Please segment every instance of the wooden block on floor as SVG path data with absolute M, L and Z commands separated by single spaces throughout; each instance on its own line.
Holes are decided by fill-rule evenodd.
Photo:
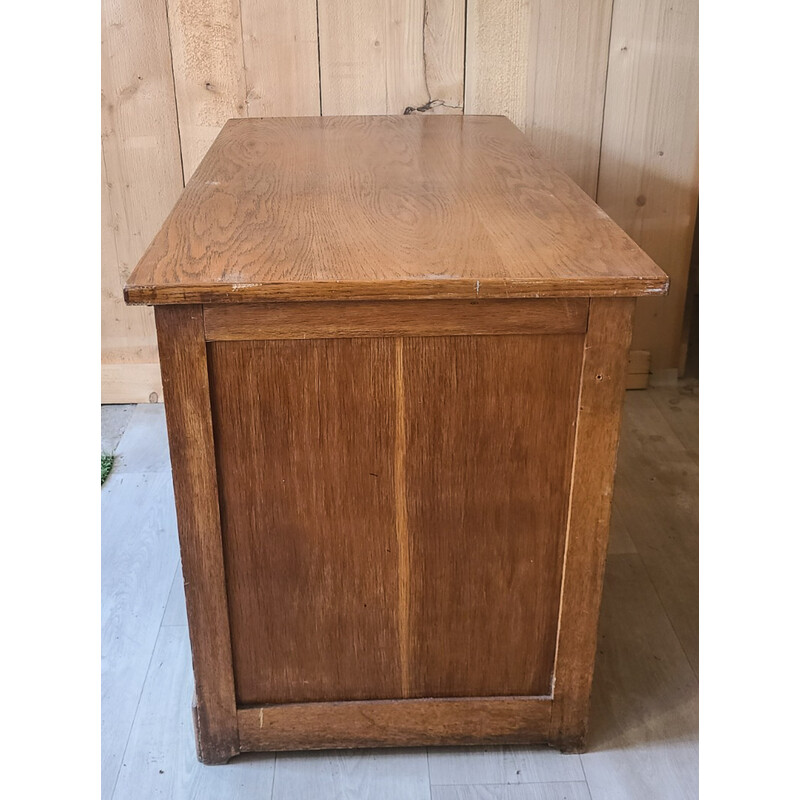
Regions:
M 629 352 L 628 369 L 626 384 L 626 389 L 645 389 L 649 386 L 650 372 L 650 351 L 637 351 L 633 350 Z

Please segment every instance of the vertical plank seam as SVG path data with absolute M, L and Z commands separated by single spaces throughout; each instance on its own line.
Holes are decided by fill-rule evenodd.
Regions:
M 315 0 L 316 20 L 317 51 L 318 63 L 318 86 L 319 108 L 319 116 L 323 116 L 323 102 L 322 91 L 321 68 L 321 45 L 319 13 L 319 0 Z
M 463 43 L 463 58 L 462 81 L 461 106 L 462 115 L 466 114 L 466 87 L 467 65 L 467 49 L 468 39 L 467 34 L 468 22 L 469 0 L 464 0 L 464 20 Z
M 121 277 L 120 270 L 120 266 L 119 247 L 117 239 L 118 227 L 114 222 L 114 217 L 115 213 L 112 201 L 112 196 L 109 182 L 105 143 L 105 137 L 101 137 L 101 154 L 103 165 L 103 191 L 105 192 L 108 204 L 108 208 L 112 218 L 112 237 L 114 245 L 116 265 L 116 270 L 118 277 Z
M 610 62 L 610 58 L 614 20 L 615 1 L 611 0 L 611 7 L 609 17 L 608 42 L 606 65 L 606 73 L 604 85 L 603 105 L 601 115 L 601 125 L 600 136 L 597 160 L 597 166 L 594 193 L 592 199 L 597 202 L 599 191 L 600 172 L 601 168 L 603 153 L 603 145 L 606 116 L 606 108 L 609 86 Z
M 561 639 L 565 589 L 568 557 L 571 534 L 577 458 L 579 443 L 579 438 L 582 416 L 581 411 L 586 373 L 586 357 L 589 346 L 589 339 L 591 328 L 591 319 L 592 305 L 590 300 L 589 312 L 582 356 L 575 420 L 575 427 L 572 452 L 572 460 L 568 501 L 566 527 L 562 561 L 562 570 L 556 638 L 556 644 L 551 681 L 551 695 L 556 703 L 557 677 Z
M 180 114 L 177 97 L 177 88 L 176 83 L 170 21 L 169 6 L 169 0 L 164 0 L 164 4 L 167 26 L 168 44 L 173 91 L 173 98 L 175 110 L 175 120 L 179 149 L 179 159 L 183 186 L 185 189 L 186 183 L 181 132 Z
M 224 580 L 225 615 L 227 622 L 228 636 L 231 659 L 231 682 L 234 704 L 234 714 L 236 710 L 237 699 L 236 690 L 236 673 L 234 657 L 234 647 L 231 617 L 231 604 L 230 589 L 226 564 L 223 525 L 223 499 L 221 489 L 221 476 L 224 474 L 219 464 L 220 452 L 217 442 L 217 427 L 215 423 L 215 411 L 212 399 L 212 373 L 211 360 L 212 342 L 205 341 L 205 305 L 200 305 L 203 332 L 203 348 L 207 391 L 208 411 L 208 420 L 213 451 L 214 481 L 218 522 L 219 542 L 219 550 Z
M 243 104 L 246 116 L 250 118 L 249 99 L 250 88 L 248 82 L 248 71 L 246 57 L 246 49 L 244 45 L 244 35 L 243 16 L 241 0 L 237 0 L 240 25 L 241 61 L 243 70 L 242 81 L 244 85 L 245 92 Z
M 409 675 L 409 580 L 410 576 L 408 534 L 405 459 L 406 438 L 403 360 L 403 337 L 395 337 L 395 448 L 394 481 L 396 510 L 395 514 L 398 572 L 398 625 L 401 680 L 401 695 L 406 699 L 409 695 L 410 682 Z

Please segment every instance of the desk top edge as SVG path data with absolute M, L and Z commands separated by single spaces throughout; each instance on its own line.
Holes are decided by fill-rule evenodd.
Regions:
M 571 179 L 539 155 L 527 139 L 506 117 L 495 115 L 372 116 L 231 119 L 225 124 L 124 287 L 125 303 L 146 305 L 321 300 L 528 298 L 545 297 L 631 297 L 667 294 L 670 279 Z M 229 220 L 228 230 L 221 230 L 220 219 Z

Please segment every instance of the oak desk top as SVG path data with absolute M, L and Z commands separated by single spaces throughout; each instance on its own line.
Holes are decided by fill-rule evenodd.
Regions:
M 388 116 L 233 119 L 225 125 L 127 282 L 124 295 L 128 303 L 161 304 L 289 300 L 602 296 L 637 296 L 667 293 L 668 277 L 569 177 L 542 158 L 508 119 L 497 116 Z

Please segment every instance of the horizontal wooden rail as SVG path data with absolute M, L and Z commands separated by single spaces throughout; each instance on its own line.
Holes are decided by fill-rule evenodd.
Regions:
M 585 333 L 588 315 L 588 300 L 584 298 L 566 299 L 523 299 L 466 301 L 450 300 L 266 303 L 258 304 L 210 305 L 204 307 L 205 339 L 210 341 L 276 339 L 343 338 L 398 336 L 433 336 Z
M 462 745 L 496 743 L 539 743 L 547 740 L 552 704 L 551 697 L 495 697 L 491 698 L 416 699 L 285 704 L 240 709 L 237 713 L 241 751 L 247 751 L 439 745 Z

